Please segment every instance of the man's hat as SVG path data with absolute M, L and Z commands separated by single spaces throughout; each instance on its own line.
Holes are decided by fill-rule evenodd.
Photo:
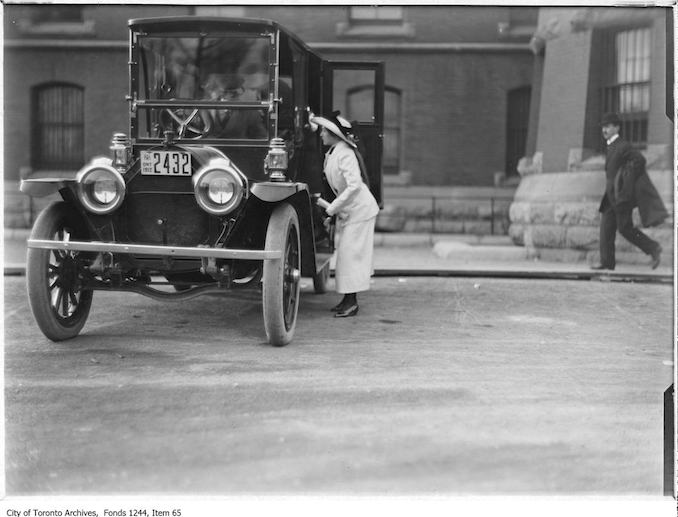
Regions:
M 620 126 L 622 125 L 621 119 L 618 113 L 614 112 L 610 112 L 604 114 L 601 121 L 601 126 L 611 125 Z
M 340 111 L 334 111 L 331 116 L 324 117 L 320 116 L 314 116 L 310 117 L 309 121 L 312 125 L 321 126 L 325 128 L 333 134 L 354 148 L 358 147 L 349 136 L 352 126 L 347 120 L 340 116 Z

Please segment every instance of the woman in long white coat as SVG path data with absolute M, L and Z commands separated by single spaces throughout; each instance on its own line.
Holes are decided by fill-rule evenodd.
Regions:
M 325 155 L 324 172 L 328 182 L 336 197 L 325 209 L 329 216 L 336 216 L 335 237 L 336 260 L 335 267 L 335 279 L 336 291 L 344 296 L 340 303 L 332 309 L 335 313 L 335 317 L 347 317 L 356 315 L 358 311 L 357 293 L 368 290 L 373 269 L 373 248 L 375 223 L 379 208 L 375 199 L 363 180 L 357 154 L 357 146 L 348 135 L 351 128 L 349 123 L 335 112 L 332 117 L 313 117 L 310 122 L 322 127 L 320 135 L 324 144 L 331 147 Z

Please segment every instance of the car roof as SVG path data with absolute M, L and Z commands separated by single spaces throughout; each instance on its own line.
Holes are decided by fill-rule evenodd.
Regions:
M 306 43 L 301 40 L 292 32 L 273 20 L 253 18 L 238 18 L 207 16 L 169 16 L 167 17 L 160 17 L 129 19 L 128 24 L 130 30 L 152 33 L 177 32 L 192 32 L 229 31 L 258 32 L 279 30 L 295 41 L 306 50 L 315 54 Z

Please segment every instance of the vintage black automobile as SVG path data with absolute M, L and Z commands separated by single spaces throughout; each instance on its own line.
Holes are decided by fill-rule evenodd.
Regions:
M 381 167 L 384 71 L 382 62 L 327 61 L 274 21 L 207 17 L 167 17 L 130 20 L 129 77 L 129 134 L 114 133 L 108 157 L 96 157 L 74 174 L 25 179 L 20 188 L 31 197 L 59 193 L 62 199 L 49 205 L 37 218 L 28 242 L 27 280 L 29 300 L 35 320 L 46 337 L 55 341 L 76 337 L 86 322 L 95 290 L 129 291 L 164 300 L 180 300 L 215 291 L 239 294 L 241 289 L 261 294 L 264 324 L 268 341 L 275 346 L 289 343 L 295 332 L 301 277 L 312 277 L 316 293 L 325 292 L 332 252 L 331 229 L 323 227 L 323 214 L 315 202 L 317 197 L 332 198 L 322 175 L 323 151 L 319 135 L 312 130 L 308 117 L 339 109 L 352 120 L 364 150 L 371 191 L 381 204 Z

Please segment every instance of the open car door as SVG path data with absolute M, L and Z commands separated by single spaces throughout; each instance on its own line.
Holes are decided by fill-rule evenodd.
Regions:
M 360 140 L 359 148 L 364 159 L 369 180 L 369 187 L 379 205 L 383 209 L 382 178 L 383 128 L 384 114 L 384 62 L 336 61 L 331 60 L 324 62 L 322 111 L 326 114 L 330 114 L 335 110 L 339 110 L 342 116 L 352 123 L 356 134 Z

